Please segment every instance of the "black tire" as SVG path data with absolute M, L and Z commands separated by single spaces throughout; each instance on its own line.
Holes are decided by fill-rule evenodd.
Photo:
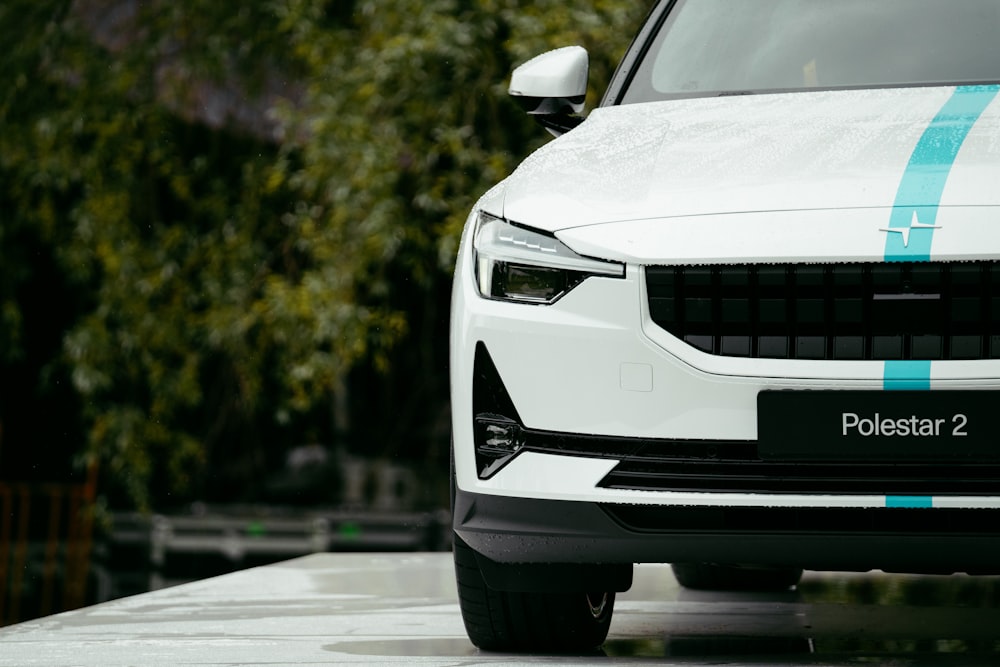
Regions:
M 675 577 L 680 585 L 686 588 L 696 590 L 765 591 L 781 591 L 797 585 L 803 573 L 802 569 L 790 568 L 739 567 L 706 563 L 681 563 L 671 565 Z
M 530 651 L 577 652 L 593 650 L 604 642 L 609 630 L 616 593 L 515 593 L 492 590 L 486 586 L 472 549 L 455 534 L 454 539 L 454 560 L 460 607 L 468 636 L 477 647 L 491 651 Z

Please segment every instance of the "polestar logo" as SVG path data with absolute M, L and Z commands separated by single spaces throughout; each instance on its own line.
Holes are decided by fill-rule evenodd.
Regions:
M 917 229 L 941 229 L 941 226 L 921 223 L 918 218 L 916 211 L 914 211 L 912 220 L 909 227 L 881 228 L 879 231 L 890 233 L 900 233 L 902 237 L 904 247 L 908 247 L 909 240 L 911 231 Z

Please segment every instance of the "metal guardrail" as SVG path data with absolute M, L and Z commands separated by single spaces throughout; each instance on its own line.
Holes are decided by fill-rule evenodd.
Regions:
M 220 507 L 207 508 L 196 515 L 155 515 L 121 514 L 112 516 L 112 529 L 100 545 L 103 557 L 96 567 L 107 575 L 108 598 L 149 590 L 314 553 L 343 551 L 362 552 L 446 551 L 451 549 L 450 515 L 447 510 L 424 512 L 396 512 L 329 510 L 277 510 L 267 507 Z
M 342 551 L 365 552 L 443 551 L 451 549 L 450 513 L 446 510 L 419 512 L 394 511 L 387 506 L 376 509 L 301 509 L 264 506 L 202 506 L 190 514 L 168 515 L 110 514 L 107 529 L 94 536 L 94 505 L 98 472 L 93 467 L 81 484 L 36 484 L 0 482 L 0 626 L 163 587 L 318 552 Z

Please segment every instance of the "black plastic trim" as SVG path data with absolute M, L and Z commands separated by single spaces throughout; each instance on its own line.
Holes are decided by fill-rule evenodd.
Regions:
M 474 360 L 472 398 L 472 419 L 474 430 L 474 443 L 477 473 L 481 479 L 488 479 L 513 460 L 520 451 L 501 452 L 487 446 L 483 440 L 477 422 L 481 420 L 487 420 L 495 422 L 508 422 L 519 426 L 522 422 L 510 396 L 500 377 L 495 364 L 484 343 L 480 340 L 476 345 Z
M 605 592 L 623 592 L 629 590 L 632 584 L 633 570 L 631 563 L 598 564 L 562 563 L 498 563 L 475 551 L 477 564 L 486 583 L 490 589 L 509 592 L 560 593 L 601 591 Z
M 601 107 L 621 104 L 622 99 L 635 74 L 636 64 L 641 61 L 651 46 L 652 41 L 661 28 L 663 22 L 678 0 L 663 0 L 652 7 L 615 70 L 599 105 Z
M 1000 495 L 1000 465 L 993 463 L 932 463 L 798 462 L 794 463 L 751 461 L 682 461 L 645 458 L 638 456 L 621 462 L 598 485 L 605 488 L 670 491 L 762 493 L 775 494 L 817 494 L 908 495 L 931 496 L 958 495 Z
M 516 498 L 457 491 L 454 509 L 454 530 L 472 549 L 493 563 L 601 564 L 649 562 L 706 562 L 828 570 L 921 572 L 930 573 L 968 572 L 977 574 L 1000 573 L 1000 510 L 809 508 L 667 507 Z

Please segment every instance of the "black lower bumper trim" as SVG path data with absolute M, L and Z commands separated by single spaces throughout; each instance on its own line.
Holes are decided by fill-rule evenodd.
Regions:
M 632 582 L 632 563 L 596 564 L 566 563 L 498 563 L 477 552 L 476 561 L 489 588 L 510 592 L 535 592 L 554 593 L 599 591 L 604 592 L 623 592 L 630 589 Z
M 1000 538 L 1000 510 L 972 509 L 842 508 L 737 507 L 676 507 L 629 505 L 605 505 L 605 511 L 630 530 L 655 533 L 668 526 L 670 530 L 721 531 L 740 533 L 761 532 L 795 534 L 908 535 L 915 534 L 942 539 L 950 535 Z
M 552 563 L 601 564 L 654 562 L 700 562 L 795 567 L 818 570 L 926 572 L 1000 573 L 1000 510 L 808 508 L 730 508 L 642 506 L 514 498 L 457 491 L 453 524 L 457 534 L 480 555 L 496 563 Z

